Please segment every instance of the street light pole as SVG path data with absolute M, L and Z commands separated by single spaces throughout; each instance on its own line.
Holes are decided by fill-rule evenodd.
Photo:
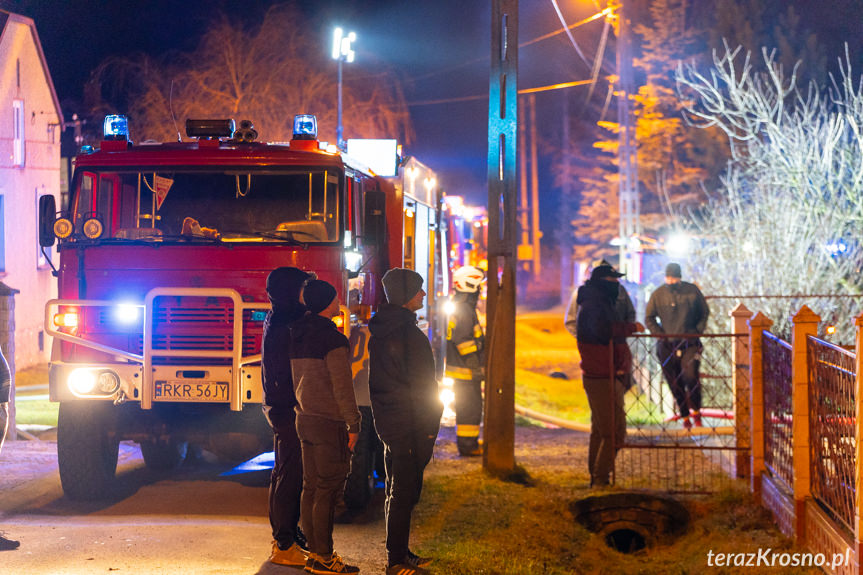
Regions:
M 343 127 L 342 122 L 342 99 L 343 90 L 342 71 L 343 62 L 353 62 L 355 54 L 350 45 L 357 39 L 355 33 L 351 32 L 345 35 L 339 26 L 334 31 L 332 58 L 338 61 L 338 88 L 337 92 L 338 96 L 337 117 L 337 146 L 344 151 Z

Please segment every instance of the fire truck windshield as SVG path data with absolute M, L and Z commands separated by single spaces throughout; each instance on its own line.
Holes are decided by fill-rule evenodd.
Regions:
M 241 168 L 216 171 L 187 168 L 165 168 L 143 171 L 103 170 L 88 168 L 77 173 L 70 208 L 78 230 L 85 221 L 97 218 L 105 229 L 97 239 L 88 234 L 89 239 L 143 240 L 167 242 L 201 238 L 226 242 L 293 241 L 307 243 L 339 241 L 339 172 L 318 170 L 265 171 Z

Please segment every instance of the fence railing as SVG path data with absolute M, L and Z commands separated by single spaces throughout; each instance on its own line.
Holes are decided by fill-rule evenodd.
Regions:
M 793 463 L 792 459 L 793 439 L 792 381 L 791 377 L 792 357 L 792 346 L 770 332 L 764 331 L 762 335 L 764 410 L 764 459 L 766 467 L 788 493 L 793 493 Z
M 812 496 L 827 509 L 853 533 L 854 529 L 855 496 L 856 444 L 855 436 L 856 420 L 855 388 L 856 384 L 856 365 L 854 353 L 811 336 L 807 338 L 810 393 L 810 458 L 812 469 L 810 485 Z

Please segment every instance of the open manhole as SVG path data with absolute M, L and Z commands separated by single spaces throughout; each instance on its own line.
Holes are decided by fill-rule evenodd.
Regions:
M 602 537 L 608 546 L 622 553 L 631 553 L 659 544 L 668 544 L 682 533 L 690 520 L 689 512 L 681 503 L 670 497 L 658 495 L 626 492 L 628 493 L 614 493 L 592 496 L 573 502 L 570 507 L 576 521 L 586 528 Z

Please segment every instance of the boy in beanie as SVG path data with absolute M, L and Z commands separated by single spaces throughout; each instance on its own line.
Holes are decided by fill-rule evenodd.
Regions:
M 310 280 L 303 288 L 302 299 L 308 311 L 292 328 L 290 354 L 294 388 L 297 400 L 296 413 L 297 432 L 301 443 L 303 467 L 303 485 L 301 501 L 301 521 L 309 543 L 309 556 L 305 566 L 306 571 L 317 574 L 342 573 L 359 573 L 358 567 L 347 564 L 333 549 L 332 537 L 335 505 L 343 490 L 350 467 L 350 453 L 357 441 L 361 420 L 354 396 L 348 339 L 339 331 L 331 319 L 340 313 L 336 288 L 322 280 Z
M 438 393 L 434 359 L 428 337 L 416 326 L 417 318 L 415 312 L 423 307 L 424 290 L 422 277 L 410 269 L 396 268 L 385 273 L 382 282 L 388 304 L 381 306 L 370 322 L 369 361 L 369 387 L 376 428 L 385 448 L 386 490 L 386 543 L 388 558 L 387 575 L 421 575 L 429 572 L 425 568 L 432 559 L 420 557 L 410 551 L 408 545 L 412 510 L 420 498 L 424 469 L 431 459 L 443 409 Z
M 268 313 L 263 326 L 262 357 L 262 378 L 264 395 L 263 410 L 274 433 L 274 465 L 270 481 L 268 506 L 273 539 L 271 562 L 283 565 L 304 566 L 306 561 L 306 538 L 298 527 L 302 486 L 302 462 L 300 442 L 297 435 L 294 409 L 296 405 L 289 356 L 290 326 L 304 316 L 306 309 L 299 301 L 303 284 L 315 275 L 293 267 L 279 267 L 268 274 L 266 288 L 272 308 Z

